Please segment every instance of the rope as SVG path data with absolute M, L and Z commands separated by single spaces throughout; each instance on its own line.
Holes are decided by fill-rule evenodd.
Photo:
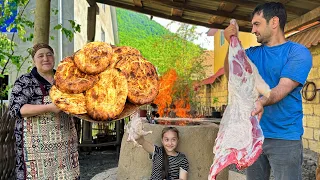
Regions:
M 302 91 L 302 95 L 305 100 L 310 101 L 314 100 L 315 99 L 317 90 L 316 85 L 314 82 L 309 82 L 307 81 L 304 85 Z M 313 86 L 312 91 L 308 91 L 308 89 L 310 85 Z M 307 93 L 310 92 L 312 93 L 310 97 L 309 98 Z

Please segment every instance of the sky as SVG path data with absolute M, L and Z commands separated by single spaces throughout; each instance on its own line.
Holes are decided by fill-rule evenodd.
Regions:
M 195 40 L 194 43 L 199 45 L 203 48 L 207 49 L 208 50 L 213 50 L 214 46 L 214 40 L 213 36 L 207 36 L 206 32 L 207 33 L 209 29 L 209 28 L 201 26 L 197 26 L 196 32 L 201 33 L 201 35 L 198 40 Z M 168 27 L 166 26 L 173 20 L 170 20 L 157 17 L 153 17 L 152 21 L 153 20 L 157 22 L 163 26 L 168 29 L 169 28 L 170 31 L 174 33 L 176 32 L 179 26 L 179 22 L 175 22 Z M 149 18 L 151 17 L 149 16 L 148 16 Z

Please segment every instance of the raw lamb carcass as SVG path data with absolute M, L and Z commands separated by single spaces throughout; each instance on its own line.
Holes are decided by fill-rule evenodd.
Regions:
M 210 173 L 208 177 L 209 180 L 215 180 L 218 173 L 230 164 L 236 164 L 237 168 L 240 169 L 246 168 L 254 163 L 262 152 L 262 146 L 264 138 L 261 128 L 258 121 L 257 117 L 252 117 L 251 113 L 254 109 L 254 105 L 259 96 L 262 95 L 269 97 L 270 91 L 269 87 L 260 76 L 256 67 L 249 59 L 246 55 L 237 36 L 232 36 L 230 39 L 229 54 L 228 53 L 229 65 L 228 98 L 228 105 L 223 115 L 220 125 L 219 130 L 213 151 L 215 155 L 213 163 L 210 169 Z M 231 20 L 230 22 L 238 27 L 235 20 Z
M 134 142 L 134 145 L 140 147 L 142 147 L 135 140 L 142 136 L 145 136 L 152 133 L 152 131 L 146 131 L 142 130 L 144 129 L 143 123 L 137 111 L 131 115 L 130 117 L 130 121 L 126 126 L 126 128 L 125 128 L 128 134 L 128 138 L 127 141 L 131 141 Z

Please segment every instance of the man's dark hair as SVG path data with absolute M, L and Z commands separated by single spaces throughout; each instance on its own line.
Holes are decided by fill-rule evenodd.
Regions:
M 279 22 L 281 30 L 284 32 L 284 28 L 287 20 L 287 14 L 285 8 L 282 3 L 276 2 L 267 2 L 269 3 L 262 4 L 257 6 L 254 10 L 251 15 L 252 17 L 252 19 L 255 14 L 261 15 L 259 14 L 263 13 L 263 16 L 266 20 L 268 24 L 269 22 L 269 20 L 275 16 L 279 18 Z

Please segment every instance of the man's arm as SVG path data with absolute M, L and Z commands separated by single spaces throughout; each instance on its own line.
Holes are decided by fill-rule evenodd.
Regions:
M 284 98 L 295 88 L 299 85 L 299 83 L 288 78 L 281 78 L 279 84 L 271 90 L 269 98 L 267 98 L 264 96 L 257 101 L 256 100 L 256 105 L 255 109 L 252 113 L 252 116 L 257 115 L 259 120 L 261 119 L 263 112 L 263 108 L 264 106 L 268 106 L 276 103 L 280 101 Z

